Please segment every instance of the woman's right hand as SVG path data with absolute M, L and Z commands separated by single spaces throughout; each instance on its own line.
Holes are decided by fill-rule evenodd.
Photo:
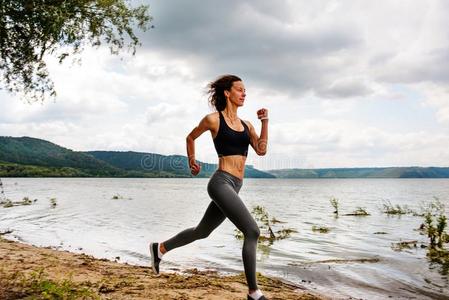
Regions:
M 199 173 L 201 169 L 201 165 L 199 164 L 195 161 L 191 162 L 190 161 L 190 166 L 191 174 L 195 176 Z

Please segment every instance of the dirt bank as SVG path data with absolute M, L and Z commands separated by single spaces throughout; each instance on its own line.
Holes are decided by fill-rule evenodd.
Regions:
M 187 270 L 182 273 L 166 273 L 158 276 L 154 275 L 150 267 L 136 266 L 100 259 L 96 259 L 91 256 L 32 246 L 4 239 L 0 235 L 0 299 L 19 299 L 32 295 L 44 299 L 162 299 L 246 299 L 246 285 L 243 273 L 230 276 L 221 275 L 215 272 L 202 272 L 195 269 Z M 297 299 L 310 300 L 327 299 L 323 296 L 319 296 L 296 286 L 258 274 L 258 282 L 261 289 L 269 299 Z

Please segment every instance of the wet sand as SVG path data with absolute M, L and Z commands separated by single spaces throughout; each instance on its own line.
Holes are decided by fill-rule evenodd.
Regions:
M 51 295 L 59 293 L 73 297 L 68 299 L 193 299 L 246 299 L 246 281 L 243 273 L 235 275 L 221 275 L 214 271 L 199 271 L 194 269 L 154 275 L 150 266 L 136 266 L 104 259 L 97 259 L 91 256 L 29 245 L 4 239 L 0 235 L 0 299 L 19 299 L 29 296 L 40 296 L 46 293 Z M 278 279 L 266 277 L 258 272 L 258 279 L 259 287 L 269 299 L 295 299 L 310 300 L 329 299 L 324 296 Z

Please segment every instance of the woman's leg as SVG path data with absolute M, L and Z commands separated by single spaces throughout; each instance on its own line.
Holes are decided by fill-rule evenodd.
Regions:
M 258 290 L 256 279 L 256 256 L 257 242 L 260 235 L 260 230 L 257 224 L 238 195 L 238 192 L 241 186 L 238 182 L 234 181 L 229 176 L 226 180 L 214 178 L 208 183 L 208 193 L 213 200 L 218 206 L 226 217 L 244 234 L 244 240 L 242 252 L 243 261 L 246 279 L 250 290 Z
M 219 207 L 212 201 L 209 205 L 204 215 L 198 225 L 195 227 L 188 228 L 162 243 L 166 251 L 169 251 L 173 249 L 190 243 L 196 240 L 201 239 L 208 237 L 211 232 L 216 228 L 224 221 L 226 217 L 221 211 Z

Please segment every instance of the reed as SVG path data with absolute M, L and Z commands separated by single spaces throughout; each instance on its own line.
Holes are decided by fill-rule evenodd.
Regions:
M 333 208 L 334 208 L 334 212 L 333 212 L 338 218 L 339 210 L 339 202 L 337 198 L 333 197 L 330 200 L 330 202 Z
M 414 212 L 405 205 L 402 206 L 398 204 L 394 205 L 389 201 L 384 201 L 383 206 L 382 212 L 389 215 L 396 215 L 413 214 Z
M 423 233 L 427 235 L 429 242 L 426 255 L 430 261 L 430 262 L 439 264 L 441 267 L 440 273 L 446 276 L 449 272 L 449 250 L 445 248 L 445 244 L 449 243 L 449 235 L 446 231 L 447 225 L 447 218 L 445 214 L 445 205 L 436 197 L 434 197 L 434 201 L 430 202 L 425 210 L 423 223 L 421 224 L 420 229 Z
M 291 234 L 297 232 L 294 228 L 287 228 L 275 229 L 273 224 L 282 223 L 287 223 L 279 220 L 273 216 L 271 219 L 265 207 L 258 205 L 253 207 L 251 213 L 258 224 L 261 233 L 258 240 L 258 243 L 267 243 L 270 245 L 275 241 L 284 239 L 290 237 Z M 238 239 L 243 239 L 244 237 L 243 233 L 239 230 L 235 228 L 234 235 Z
M 345 214 L 344 216 L 368 216 L 370 215 L 365 208 L 361 207 L 357 207 L 352 213 Z

